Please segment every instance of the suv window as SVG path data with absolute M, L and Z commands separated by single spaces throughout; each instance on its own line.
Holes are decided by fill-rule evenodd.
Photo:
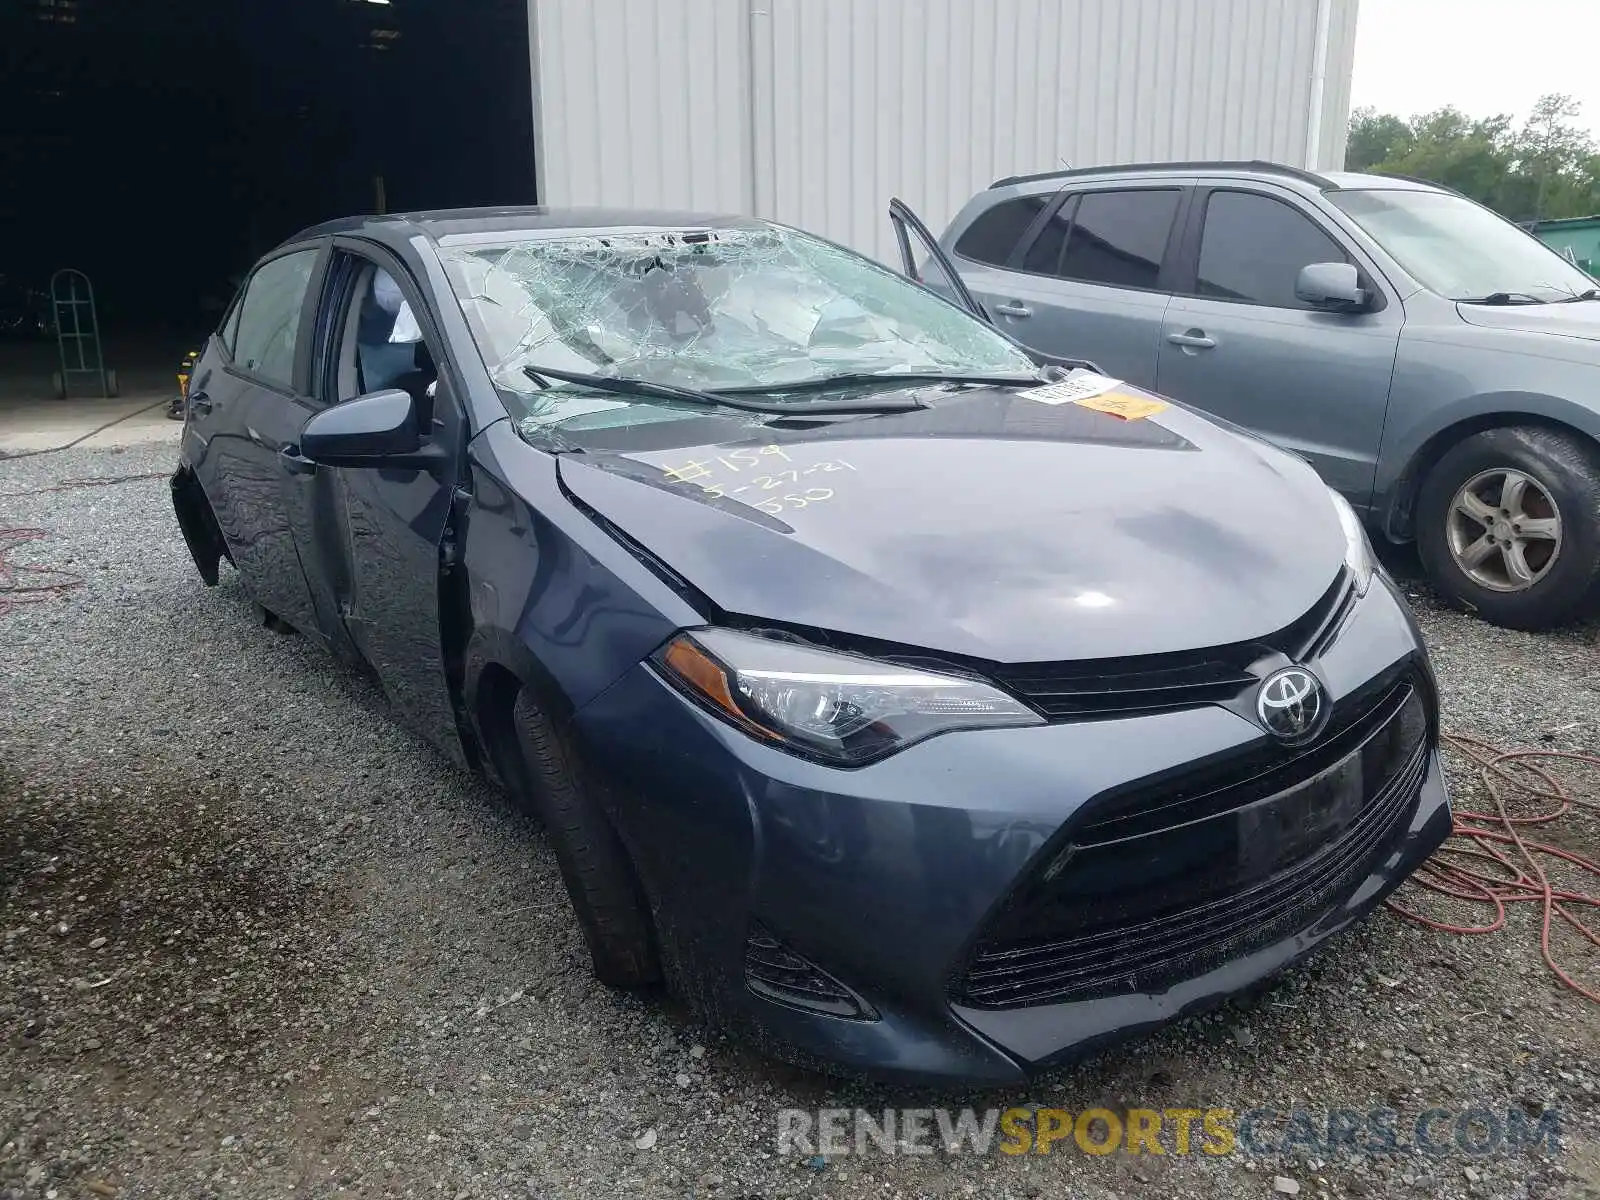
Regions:
M 997 266 L 1003 266 L 1030 226 L 1051 199 L 1048 194 L 1015 198 L 1001 202 L 979 215 L 957 241 L 954 248 L 956 254 L 968 259 Z
M 1078 196 L 1071 196 L 1066 199 L 1040 230 L 1027 250 L 1022 265 L 1024 271 L 1053 275 L 1057 273 L 1078 203 Z
M 1214 191 L 1208 199 L 1200 248 L 1196 291 L 1199 296 L 1285 308 L 1310 308 L 1295 296 L 1295 286 L 1300 270 L 1311 263 L 1348 261 L 1348 257 L 1337 242 L 1291 205 L 1261 194 L 1236 191 Z
M 1057 273 L 1063 278 L 1118 287 L 1156 289 L 1161 265 L 1179 201 L 1179 189 L 1142 189 L 1086 193 L 1080 197 Z
M 236 365 L 265 381 L 286 388 L 292 388 L 297 338 L 305 296 L 319 252 L 315 248 L 293 252 L 267 262 L 252 275 L 240 304 L 233 338 L 232 357 Z

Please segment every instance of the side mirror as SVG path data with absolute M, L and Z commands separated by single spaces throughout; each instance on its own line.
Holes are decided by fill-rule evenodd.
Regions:
M 301 433 L 300 453 L 312 462 L 332 467 L 391 467 L 422 466 L 438 457 L 437 449 L 422 447 L 414 399 L 402 389 L 387 389 L 359 396 L 330 407 L 309 418 Z
M 1360 285 L 1358 272 L 1352 264 L 1339 262 L 1312 263 L 1302 268 L 1297 278 L 1295 293 L 1297 298 L 1317 307 L 1346 311 L 1357 311 L 1366 307 L 1369 302 L 1368 294 Z

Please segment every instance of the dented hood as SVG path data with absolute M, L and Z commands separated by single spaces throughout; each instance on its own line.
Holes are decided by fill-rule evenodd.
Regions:
M 1339 573 L 1346 543 L 1326 489 L 1304 462 L 1173 406 L 1149 418 L 1127 420 L 1073 404 L 1046 405 L 1005 390 L 940 395 L 925 411 L 831 422 L 808 430 L 712 421 L 730 436 L 694 446 L 620 452 L 593 448 L 560 457 L 560 479 L 570 494 L 727 613 L 1003 662 L 1043 661 L 1167 652 L 1242 641 L 1278 631 L 1310 609 Z

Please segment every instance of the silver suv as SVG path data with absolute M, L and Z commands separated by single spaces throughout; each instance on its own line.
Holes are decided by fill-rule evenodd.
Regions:
M 1274 164 L 1212 162 L 1070 170 L 1001 180 L 966 204 L 929 256 L 953 276 L 930 285 L 971 298 L 997 326 L 1037 351 L 1092 360 L 1111 375 L 1166 394 L 1300 453 L 1387 538 L 1417 541 L 1421 560 L 1441 591 L 1495 623 L 1538 630 L 1600 609 L 1600 296 L 1596 281 L 1514 225 L 1455 192 L 1400 178 L 1342 173 L 1314 174 Z M 913 275 L 926 272 L 913 264 L 901 205 L 901 244 Z

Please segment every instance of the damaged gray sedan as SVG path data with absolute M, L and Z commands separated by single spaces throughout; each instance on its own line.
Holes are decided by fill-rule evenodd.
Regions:
M 726 216 L 527 209 L 350 219 L 303 232 L 259 263 L 193 371 L 172 498 L 204 581 L 230 561 L 265 617 L 375 674 L 401 718 L 453 760 L 491 775 L 543 816 L 597 975 L 616 987 L 666 982 L 703 1016 L 803 1064 L 917 1080 L 1002 1083 L 1220 1000 L 1291 963 L 1370 911 L 1449 833 L 1433 680 L 1417 630 L 1350 510 L 1301 460 L 1080 364 L 1046 364 L 970 312 L 884 266 L 792 229 Z M 925 235 L 902 209 L 900 237 Z

